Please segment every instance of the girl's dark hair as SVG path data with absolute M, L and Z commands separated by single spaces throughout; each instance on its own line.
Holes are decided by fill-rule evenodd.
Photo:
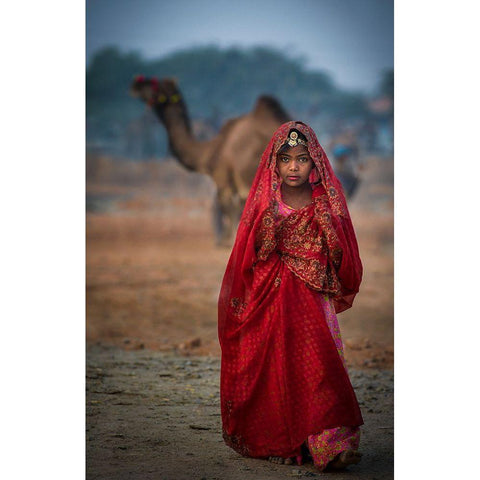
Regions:
M 299 131 L 296 129 L 291 129 L 288 135 L 289 137 L 291 132 L 296 132 L 298 136 L 298 138 L 306 142 L 307 142 L 307 139 L 304 134 Z M 290 148 L 287 141 L 286 143 L 281 146 L 277 152 L 277 154 L 281 153 Z

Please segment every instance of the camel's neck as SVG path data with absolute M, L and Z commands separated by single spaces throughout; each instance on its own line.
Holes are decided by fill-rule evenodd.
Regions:
M 172 153 L 184 167 L 190 170 L 202 173 L 207 173 L 202 161 L 205 157 L 204 153 L 208 146 L 208 142 L 201 142 L 196 140 L 192 133 L 190 122 L 184 103 L 178 103 L 180 104 L 168 106 L 161 111 L 158 108 L 154 110 L 166 128 Z

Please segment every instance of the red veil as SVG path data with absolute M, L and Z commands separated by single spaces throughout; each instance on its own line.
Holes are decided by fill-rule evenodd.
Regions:
M 350 307 L 361 283 L 362 269 L 355 235 L 342 189 L 313 130 L 302 122 L 288 122 L 277 129 L 263 154 L 240 221 L 235 242 L 223 280 L 218 305 L 219 337 L 222 353 L 221 382 L 221 404 L 224 438 L 227 444 L 243 455 L 255 457 L 299 455 L 302 444 L 309 435 L 339 426 L 357 426 L 363 423 L 354 392 L 326 322 L 321 295 L 332 297 L 337 313 Z M 292 127 L 307 137 L 309 153 L 314 163 L 310 178 L 312 189 L 312 203 L 294 212 L 280 222 L 277 215 L 281 181 L 276 168 L 276 152 L 285 143 Z

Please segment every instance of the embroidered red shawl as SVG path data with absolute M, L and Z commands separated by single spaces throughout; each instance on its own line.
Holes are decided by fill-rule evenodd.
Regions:
M 357 426 L 363 423 L 355 395 L 326 323 L 320 296 L 325 293 L 332 297 L 337 313 L 350 307 L 359 288 L 362 272 L 357 243 L 342 188 L 313 130 L 302 122 L 287 122 L 276 131 L 263 154 L 240 221 L 235 242 L 223 280 L 218 306 L 219 338 L 222 350 L 221 403 L 224 436 L 226 443 L 243 455 L 257 457 L 298 455 L 302 444 L 308 436 L 336 426 Z M 314 164 L 310 177 L 313 191 L 311 203 L 279 222 L 277 216 L 281 180 L 276 169 L 276 152 L 285 143 L 292 127 L 302 132 L 307 139 L 309 152 Z

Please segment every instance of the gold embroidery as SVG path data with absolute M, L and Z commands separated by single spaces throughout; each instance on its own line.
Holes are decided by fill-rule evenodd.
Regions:
M 261 221 L 261 225 L 257 233 L 256 238 L 257 258 L 265 261 L 273 250 L 276 248 L 277 242 L 275 232 L 275 205 L 273 204 L 268 208 L 267 208 L 263 214 Z
M 328 197 L 324 195 L 315 199 L 313 206 L 292 213 L 282 221 L 277 230 L 277 249 L 287 267 L 297 276 L 312 288 L 330 294 L 337 294 L 340 290 L 340 283 L 336 273 L 340 266 L 343 252 L 339 244 L 337 235 L 332 222 L 332 218 L 328 210 Z
M 240 317 L 244 311 L 247 306 L 247 303 L 243 301 L 239 298 L 237 297 L 233 297 L 230 302 L 230 306 L 231 306 L 233 311 L 233 315 Z

